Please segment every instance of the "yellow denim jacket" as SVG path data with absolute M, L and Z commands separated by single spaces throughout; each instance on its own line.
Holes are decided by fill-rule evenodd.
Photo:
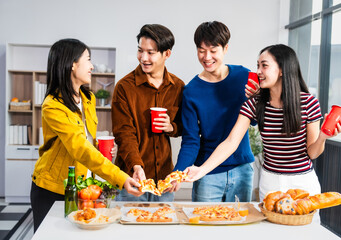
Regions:
M 68 166 L 75 166 L 76 176 L 82 175 L 86 176 L 88 168 L 95 173 L 115 186 L 122 189 L 124 183 L 129 176 L 105 157 L 87 140 L 82 116 L 80 111 L 73 112 L 62 103 L 55 99 L 50 94 L 44 101 L 42 107 L 42 124 L 44 140 L 44 144 L 39 149 L 39 158 L 36 163 L 32 177 L 32 181 L 38 186 L 53 192 L 64 195 L 64 191 L 63 180 L 68 177 Z M 96 100 L 92 92 L 90 101 L 81 91 L 82 102 L 87 128 L 93 138 L 95 144 L 96 132 L 98 121 L 95 108 Z

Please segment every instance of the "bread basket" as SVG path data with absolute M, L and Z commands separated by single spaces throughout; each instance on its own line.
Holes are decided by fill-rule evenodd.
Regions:
M 263 203 L 260 203 L 259 206 L 261 210 L 262 213 L 266 216 L 268 221 L 279 224 L 288 225 L 306 225 L 311 223 L 314 215 L 316 212 L 316 210 L 308 214 L 304 215 L 287 215 L 269 211 L 263 207 Z

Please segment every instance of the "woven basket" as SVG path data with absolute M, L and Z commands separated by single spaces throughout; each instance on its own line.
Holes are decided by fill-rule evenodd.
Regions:
M 269 211 L 263 207 L 263 203 L 260 203 L 259 206 L 261 210 L 262 213 L 266 216 L 268 221 L 275 223 L 286 225 L 306 225 L 311 223 L 314 215 L 316 212 L 316 210 L 308 214 L 304 215 L 287 215 L 273 212 Z
M 10 110 L 31 110 L 31 102 L 10 102 L 10 105 L 9 103 Z

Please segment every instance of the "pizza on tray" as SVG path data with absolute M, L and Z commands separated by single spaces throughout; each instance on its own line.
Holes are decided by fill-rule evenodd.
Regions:
M 152 213 L 149 211 L 136 208 L 133 208 L 128 211 L 127 216 L 133 216 L 137 217 L 136 220 L 138 222 L 171 222 L 174 220 L 170 217 L 166 215 L 168 215 L 176 212 L 172 209 L 168 207 L 160 207 L 153 213 Z
M 227 206 L 215 205 L 213 206 L 197 207 L 193 209 L 193 214 L 197 214 L 200 215 L 200 220 L 203 221 L 239 221 L 242 219 L 238 211 L 237 212 L 234 208 Z

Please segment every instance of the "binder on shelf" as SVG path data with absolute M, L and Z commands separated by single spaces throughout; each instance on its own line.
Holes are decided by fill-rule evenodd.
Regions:
M 18 144 L 21 145 L 23 144 L 23 125 L 18 125 Z
M 14 144 L 14 125 L 10 125 L 9 130 L 9 144 Z
M 28 143 L 30 145 L 32 145 L 32 127 L 33 126 L 29 125 L 27 127 Z
M 13 144 L 18 144 L 19 142 L 18 138 L 19 132 L 18 134 L 19 130 L 19 125 L 13 125 Z
M 22 136 L 22 144 L 27 145 L 28 143 L 28 134 L 27 130 L 28 132 L 28 127 L 27 125 L 23 125 Z
M 39 144 L 40 146 L 43 145 L 44 141 L 43 136 L 43 131 L 41 126 L 39 129 Z

